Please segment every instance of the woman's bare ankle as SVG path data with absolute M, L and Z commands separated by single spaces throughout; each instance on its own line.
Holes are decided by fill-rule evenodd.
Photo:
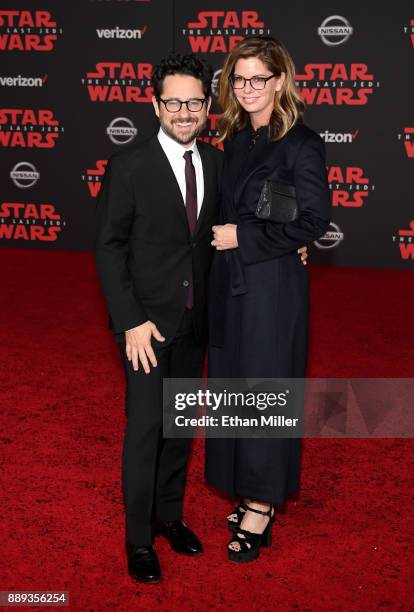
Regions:
M 271 505 L 270 503 L 262 502 L 256 500 L 246 499 L 243 501 L 249 506 L 258 510 L 267 511 L 270 509 Z

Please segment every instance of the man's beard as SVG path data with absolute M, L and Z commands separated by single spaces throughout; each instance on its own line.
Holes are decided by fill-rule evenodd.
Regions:
M 177 136 L 177 134 L 173 132 L 169 125 L 161 121 L 161 126 L 164 132 L 169 136 L 175 141 L 183 145 L 187 144 L 191 142 L 198 137 L 205 127 L 207 121 L 207 117 L 204 122 L 197 123 L 193 121 L 193 122 L 196 127 L 193 131 L 186 136 L 181 137 Z M 185 120 L 181 120 L 180 122 L 185 122 Z M 177 120 L 175 123 L 179 121 Z

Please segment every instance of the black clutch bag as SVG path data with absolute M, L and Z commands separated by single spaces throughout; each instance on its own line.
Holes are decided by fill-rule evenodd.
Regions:
M 296 198 L 296 191 L 294 186 L 288 183 L 277 181 L 266 180 L 263 186 L 256 209 L 255 214 L 257 218 L 278 223 L 286 223 L 295 220 L 298 216 L 298 208 Z

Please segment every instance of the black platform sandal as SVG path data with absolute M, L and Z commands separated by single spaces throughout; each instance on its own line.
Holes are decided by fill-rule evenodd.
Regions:
M 247 508 L 245 509 L 265 516 L 269 516 L 269 521 L 263 533 L 261 534 L 254 533 L 238 528 L 228 545 L 228 556 L 229 560 L 240 563 L 249 562 L 258 558 L 261 547 L 270 547 L 272 540 L 272 525 L 274 521 L 275 514 L 273 505 L 271 505 L 268 511 L 263 511 L 252 508 L 246 504 L 242 504 Z M 231 544 L 239 544 L 239 550 L 230 549 Z
M 227 516 L 227 520 L 228 528 L 233 532 L 237 531 L 244 515 L 247 509 L 246 503 L 241 502 L 238 506 L 236 506 L 231 514 Z

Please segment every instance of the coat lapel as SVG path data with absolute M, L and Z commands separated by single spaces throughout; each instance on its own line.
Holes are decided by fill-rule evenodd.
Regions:
M 244 165 L 243 165 L 242 170 L 237 179 L 234 191 L 234 202 L 237 204 L 241 196 L 246 185 L 253 174 L 265 164 L 269 147 L 273 145 L 273 143 L 269 144 L 265 136 L 261 135 L 259 139 L 254 146 L 250 149 Z M 248 142 L 250 142 L 250 135 L 248 135 Z M 249 144 L 247 144 L 248 149 Z
M 197 146 L 202 162 L 204 186 L 204 195 L 195 230 L 194 235 L 198 232 L 206 216 L 206 212 L 210 204 L 211 197 L 215 192 L 217 190 L 214 182 L 216 178 L 213 165 L 214 161 L 213 157 L 209 155 L 207 149 L 203 145 L 198 142 Z
M 236 201 L 236 191 L 238 191 L 238 187 L 243 180 L 245 168 L 249 165 L 249 158 L 250 152 L 249 148 L 250 132 L 247 128 L 245 128 L 235 135 L 234 140 L 231 141 L 231 154 L 228 165 L 226 168 L 227 177 L 225 179 L 227 185 L 231 186 L 231 197 L 227 201 Z

